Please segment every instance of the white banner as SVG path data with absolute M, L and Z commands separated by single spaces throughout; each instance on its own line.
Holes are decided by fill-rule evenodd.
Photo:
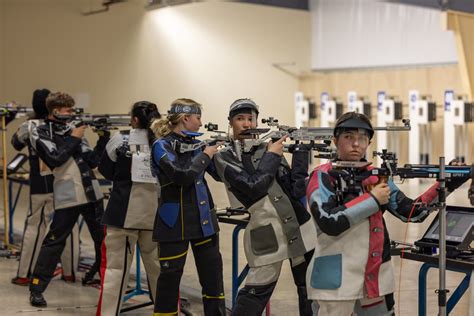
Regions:
M 441 22 L 441 11 L 432 9 L 400 4 L 390 3 L 377 0 L 311 0 L 310 6 L 312 22 L 312 70 L 319 70 L 398 66 L 433 64 L 448 64 L 457 62 L 456 47 L 452 32 L 443 30 Z

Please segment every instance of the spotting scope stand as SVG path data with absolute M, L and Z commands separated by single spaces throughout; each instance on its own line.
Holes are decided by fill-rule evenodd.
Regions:
M 439 235 L 439 287 L 436 291 L 438 298 L 439 316 L 447 316 L 447 293 L 450 291 L 446 289 L 446 218 L 446 186 L 445 163 L 445 157 L 439 157 L 439 163 L 440 173 L 437 180 L 440 184 L 438 197 L 439 215 L 440 226 Z

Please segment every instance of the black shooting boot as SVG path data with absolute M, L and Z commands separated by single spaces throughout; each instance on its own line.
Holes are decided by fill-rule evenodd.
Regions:
M 32 292 L 34 291 L 30 292 L 30 304 L 35 307 L 46 307 L 47 305 L 47 303 L 42 294 L 43 293 L 37 292 Z
M 90 271 L 86 273 L 82 279 L 82 285 L 85 286 L 96 286 L 101 284 L 101 283 L 100 279 L 94 279 L 95 272 L 90 273 Z

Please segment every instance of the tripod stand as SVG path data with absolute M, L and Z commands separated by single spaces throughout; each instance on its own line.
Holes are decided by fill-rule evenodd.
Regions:
M 12 258 L 17 256 L 17 252 L 15 248 L 10 243 L 10 236 L 9 231 L 10 217 L 9 196 L 7 192 L 8 175 L 7 160 L 7 151 L 6 128 L 7 124 L 16 117 L 19 112 L 23 113 L 32 112 L 32 108 L 20 107 L 14 108 L 10 105 L 0 107 L 0 113 L 1 123 L 0 130 L 2 134 L 2 165 L 3 199 L 4 223 L 4 229 L 3 244 L 1 248 L 0 257 Z
M 19 249 L 15 245 L 11 244 L 13 237 L 13 232 L 11 232 L 11 225 L 10 227 L 11 219 L 11 212 L 9 195 L 7 192 L 7 182 L 8 184 L 7 175 L 6 139 L 5 126 L 5 120 L 3 115 L 1 115 L 2 121 L 1 129 L 2 133 L 2 146 L 3 150 L 2 157 L 2 163 L 3 167 L 2 172 L 3 196 L 4 223 L 4 233 L 2 243 L 0 247 L 0 257 L 4 258 L 13 259 L 19 257 Z

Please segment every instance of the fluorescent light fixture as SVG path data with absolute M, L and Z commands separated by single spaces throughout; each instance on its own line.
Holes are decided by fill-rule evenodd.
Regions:
M 145 8 L 149 9 L 162 8 L 162 7 L 171 6 L 189 3 L 195 2 L 199 2 L 199 0 L 147 0 Z
M 94 10 L 86 11 L 88 12 L 82 12 L 82 15 L 86 16 L 96 14 L 105 12 L 109 11 L 109 7 L 112 5 L 125 2 L 128 0 L 103 0 L 101 4 L 102 4 L 102 8 Z

